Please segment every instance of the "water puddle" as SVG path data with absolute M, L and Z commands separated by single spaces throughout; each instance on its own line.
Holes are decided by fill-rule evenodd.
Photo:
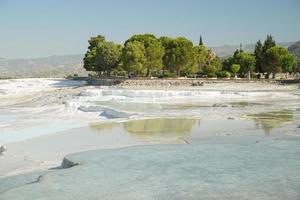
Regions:
M 230 105 L 235 108 L 243 108 L 247 107 L 262 106 L 270 106 L 270 105 L 266 103 L 262 103 L 252 102 L 240 101 L 242 102 L 231 102 Z
M 191 133 L 193 128 L 200 125 L 200 120 L 191 118 L 192 119 L 184 118 L 153 118 L 151 119 L 145 119 L 133 120 L 117 123 L 118 122 L 104 123 L 91 123 L 90 126 L 93 129 L 98 131 L 111 130 L 119 126 L 128 133 L 136 137 L 159 137 L 182 136 L 187 135 Z
M 280 111 L 263 112 L 255 114 L 251 114 L 247 115 L 247 117 L 253 120 L 256 124 L 257 128 L 263 129 L 264 130 L 266 135 L 270 135 L 273 128 L 279 128 L 283 126 L 287 123 L 292 122 L 294 118 L 293 117 L 293 112 L 288 110 L 282 110 Z
M 191 119 L 165 118 L 157 118 L 153 119 L 148 119 L 138 120 L 128 121 L 123 124 L 123 126 L 125 130 L 133 135 L 138 136 L 169 136 L 173 135 L 176 136 L 181 135 L 185 135 L 189 134 L 192 130 L 193 127 L 200 124 L 200 120 L 198 119 Z

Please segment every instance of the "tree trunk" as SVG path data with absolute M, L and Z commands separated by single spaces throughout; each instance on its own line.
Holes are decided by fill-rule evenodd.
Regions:
M 178 67 L 176 68 L 177 74 L 177 76 L 180 77 L 180 67 Z
M 150 73 L 150 69 L 148 67 L 147 70 L 146 77 L 149 77 Z
M 100 77 L 101 76 L 101 72 L 99 71 L 97 71 L 97 76 Z

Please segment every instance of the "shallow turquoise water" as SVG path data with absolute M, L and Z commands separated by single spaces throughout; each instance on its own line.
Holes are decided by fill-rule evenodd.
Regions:
M 225 137 L 209 137 L 195 144 L 185 145 L 163 145 L 134 147 L 111 150 L 99 150 L 80 153 L 67 156 L 68 160 L 81 163 L 73 168 L 52 170 L 45 172 L 0 179 L 0 198 L 7 200 L 46 199 L 163 199 L 284 199 L 300 199 L 300 161 L 299 157 L 300 151 L 300 138 L 287 136 L 280 139 L 266 137 L 258 143 L 250 137 L 245 136 Z M 41 175 L 40 182 L 32 183 Z
M 86 124 L 80 123 L 75 124 L 73 123 L 67 123 L 63 122 L 61 123 L 51 123 L 40 125 L 36 125 L 31 127 L 21 128 L 14 130 L 6 131 L 0 134 L 0 143 L 16 142 L 44 135 L 51 134 L 67 130 L 78 127 L 84 126 Z

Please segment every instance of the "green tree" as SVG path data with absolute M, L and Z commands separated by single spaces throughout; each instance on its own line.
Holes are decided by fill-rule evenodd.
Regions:
M 138 35 L 135 35 L 125 42 L 125 45 L 129 42 L 137 41 L 143 44 L 145 49 L 145 55 L 146 61 L 144 65 L 147 70 L 146 76 L 149 76 L 153 70 L 159 70 L 162 68 L 163 64 L 164 49 L 160 41 L 154 35 L 150 34 L 142 34 Z
M 271 52 L 267 53 L 269 49 L 270 49 L 276 46 L 276 43 L 271 35 L 268 35 L 266 39 L 262 48 L 262 57 L 261 64 L 260 62 L 262 72 L 266 72 L 270 73 L 270 66 L 268 66 L 272 61 L 272 55 L 271 57 L 270 53 Z
M 264 40 L 264 44 L 262 49 L 263 53 L 266 53 L 268 49 L 272 48 L 272 47 L 276 46 L 276 43 L 272 36 L 273 35 L 267 35 L 267 37 L 265 41 Z
M 223 61 L 223 66 L 224 70 L 229 71 L 231 71 L 231 68 L 232 64 L 236 63 L 234 61 L 234 59 L 232 55 L 231 57 L 225 58 Z
M 207 51 L 205 46 L 204 45 L 200 45 L 195 47 L 197 54 L 197 58 L 199 71 L 202 71 L 204 67 L 206 64 L 206 57 Z
M 164 49 L 164 54 L 162 59 L 163 61 L 163 73 L 165 70 L 169 70 L 172 71 L 172 64 L 173 66 L 172 58 L 172 54 L 170 53 L 170 49 L 173 47 L 171 46 L 173 38 L 168 37 L 164 36 L 160 38 L 159 39 Z
M 223 65 L 222 60 L 217 56 L 215 56 L 210 63 L 210 65 L 213 65 L 216 69 L 216 71 L 222 71 Z
M 295 62 L 293 66 L 293 72 L 299 72 L 300 74 L 300 60 L 299 60 L 295 61 Z
M 102 72 L 107 72 L 107 75 L 109 75 L 110 71 L 118 66 L 119 62 L 120 62 L 121 50 L 122 46 L 112 43 L 114 42 L 107 42 L 103 36 L 99 35 L 95 37 L 93 37 L 88 41 L 89 43 L 88 51 L 87 51 L 83 60 L 84 62 L 84 68 L 88 71 L 94 71 L 98 73 L 99 76 Z
M 101 35 L 98 35 L 94 37 L 91 37 L 89 41 L 88 40 L 89 45 L 88 50 L 90 50 L 90 51 L 96 47 L 97 47 L 105 42 L 105 37 Z
M 248 78 L 250 79 L 250 73 L 254 71 L 255 65 L 256 59 L 255 61 L 255 56 L 254 56 L 249 53 L 243 52 L 241 52 L 238 54 L 239 58 L 239 63 L 241 67 L 240 70 L 240 72 L 244 75 L 248 74 Z
M 208 64 L 206 65 L 205 66 L 203 71 L 209 76 L 207 77 L 215 77 L 217 72 L 221 72 L 222 70 L 222 61 L 219 57 L 216 56 L 209 62 L 209 66 Z
M 263 46 L 260 40 L 256 44 L 254 53 L 256 61 L 256 72 L 266 72 L 269 70 L 267 66 L 266 65 L 270 62 L 272 62 L 268 59 L 270 59 L 270 55 L 267 55 L 267 51 L 271 48 L 277 45 L 272 36 L 273 35 L 267 35 L 267 37 L 265 40 Z
M 204 46 L 202 38 L 202 36 L 200 36 L 199 42 L 199 46 Z
M 207 75 L 211 76 L 215 76 L 216 71 L 217 73 L 217 68 L 213 65 L 207 65 L 206 67 L 205 65 L 204 71 Z
M 124 66 L 125 70 L 130 71 L 134 71 L 138 75 L 145 70 L 145 63 L 147 62 L 147 58 L 145 56 L 145 49 L 144 44 L 138 41 L 133 41 L 131 42 L 127 42 L 124 47 L 122 51 L 122 54 L 121 59 Z
M 88 50 L 85 54 L 83 61 L 84 65 L 82 66 L 88 71 L 96 71 L 96 64 L 95 60 L 96 54 L 96 48 L 95 48 L 91 50 Z
M 264 67 L 266 72 L 269 73 L 278 73 L 285 69 L 282 68 L 284 68 L 288 69 L 286 65 L 285 66 L 281 66 L 286 62 L 286 59 L 289 54 L 287 49 L 282 47 L 274 46 L 266 51 L 265 56 L 265 65 Z M 282 61 L 285 60 L 284 62 Z
M 183 71 L 188 75 L 192 75 L 190 74 L 194 75 L 199 71 L 198 60 L 198 51 L 197 47 L 193 47 L 193 49 L 192 49 L 189 61 L 190 62 L 186 64 L 182 69 L 182 71 Z
M 195 59 L 195 52 L 193 47 L 193 43 L 189 40 L 183 37 L 176 38 L 174 39 L 166 37 L 164 37 L 160 39 L 164 48 L 165 52 L 165 54 L 163 57 L 163 62 L 166 68 L 170 70 L 171 71 L 175 70 L 176 71 L 178 76 L 180 76 L 180 71 L 188 66 L 195 61 L 192 60 Z
M 262 68 L 263 62 L 263 46 L 260 40 L 259 40 L 256 45 L 255 48 L 254 53 L 256 61 L 256 72 L 263 72 Z
M 255 66 L 255 61 L 256 63 L 255 56 L 249 53 L 241 51 L 242 50 L 236 50 L 233 56 L 228 58 L 224 61 L 224 69 L 227 70 L 231 71 L 232 65 L 234 64 L 238 64 L 239 66 L 239 72 L 244 76 L 248 75 L 249 78 L 252 71 L 253 73 Z
M 95 60 L 97 64 L 97 66 L 100 66 L 100 69 L 97 70 L 104 72 L 106 72 L 108 77 L 110 75 L 110 71 L 118 67 L 119 63 L 120 63 L 122 47 L 123 46 L 115 44 L 112 42 L 105 42 L 102 45 L 98 46 L 97 50 L 96 48 L 96 55 Z
M 215 53 L 210 49 L 209 48 L 206 52 L 206 64 L 209 65 L 210 65 L 211 61 L 216 57 Z
M 294 56 L 291 54 L 288 53 L 281 55 L 279 59 L 279 63 L 283 72 L 288 73 L 289 71 L 289 73 L 293 71 L 293 68 L 296 62 L 296 60 Z
M 240 69 L 240 65 L 238 64 L 232 64 L 231 67 L 231 69 L 230 69 L 232 73 L 236 75 L 237 71 L 238 73 Z
M 87 42 L 89 43 L 88 50 L 85 54 L 83 61 L 84 63 L 84 68 L 88 71 L 95 71 L 99 73 L 100 73 L 100 67 L 96 61 L 97 52 L 97 48 L 102 45 L 105 41 L 105 37 L 100 35 L 99 35 L 95 37 L 91 37 L 91 39 Z
M 281 69 L 279 65 L 279 59 L 280 55 L 279 54 L 278 49 L 277 47 L 273 47 L 269 49 L 268 49 L 264 55 L 264 71 L 268 73 L 276 73 L 281 71 Z

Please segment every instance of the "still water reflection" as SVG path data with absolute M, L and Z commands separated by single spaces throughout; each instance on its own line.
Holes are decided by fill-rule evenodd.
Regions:
M 186 119 L 158 118 L 154 118 L 156 119 L 151 119 L 137 120 L 125 122 L 123 126 L 126 131 L 134 135 L 141 136 L 155 136 L 155 135 L 159 136 L 180 135 L 185 135 L 190 133 L 195 125 L 199 124 L 199 120 L 197 119 Z
M 281 127 L 285 124 L 293 121 L 293 112 L 288 110 L 280 110 L 282 111 L 263 112 L 255 114 L 249 114 L 248 117 L 253 120 L 256 124 L 257 128 L 263 129 L 265 131 L 265 135 L 267 135 L 267 136 L 271 134 L 272 129 Z
M 160 137 L 173 136 L 182 136 L 191 133 L 193 127 L 200 125 L 200 120 L 191 118 L 192 119 L 184 118 L 151 118 L 153 119 L 148 119 L 134 120 L 128 121 L 121 123 L 96 123 L 90 124 L 90 127 L 95 130 L 100 131 L 106 130 L 110 130 L 119 126 L 120 126 L 127 132 L 134 136 L 140 137 L 147 136 L 156 136 Z
M 271 132 L 276 128 L 280 128 L 285 126 L 288 124 L 298 124 L 297 114 L 290 110 L 281 110 L 279 111 L 262 112 L 254 114 L 248 114 L 246 118 L 248 120 L 204 120 L 200 128 L 200 124 L 201 120 L 197 118 L 157 118 L 139 119 L 120 122 L 105 122 L 91 123 L 90 128 L 97 131 L 107 131 L 111 132 L 115 131 L 127 133 L 135 137 L 149 137 L 170 138 L 186 136 L 192 134 L 197 134 L 200 132 L 204 134 L 208 133 L 213 134 L 218 134 L 233 133 L 239 130 L 238 132 L 243 132 L 243 130 L 253 129 L 253 133 L 257 133 L 259 129 L 264 131 L 266 136 L 270 136 Z M 254 121 L 255 125 L 245 123 L 250 120 Z

